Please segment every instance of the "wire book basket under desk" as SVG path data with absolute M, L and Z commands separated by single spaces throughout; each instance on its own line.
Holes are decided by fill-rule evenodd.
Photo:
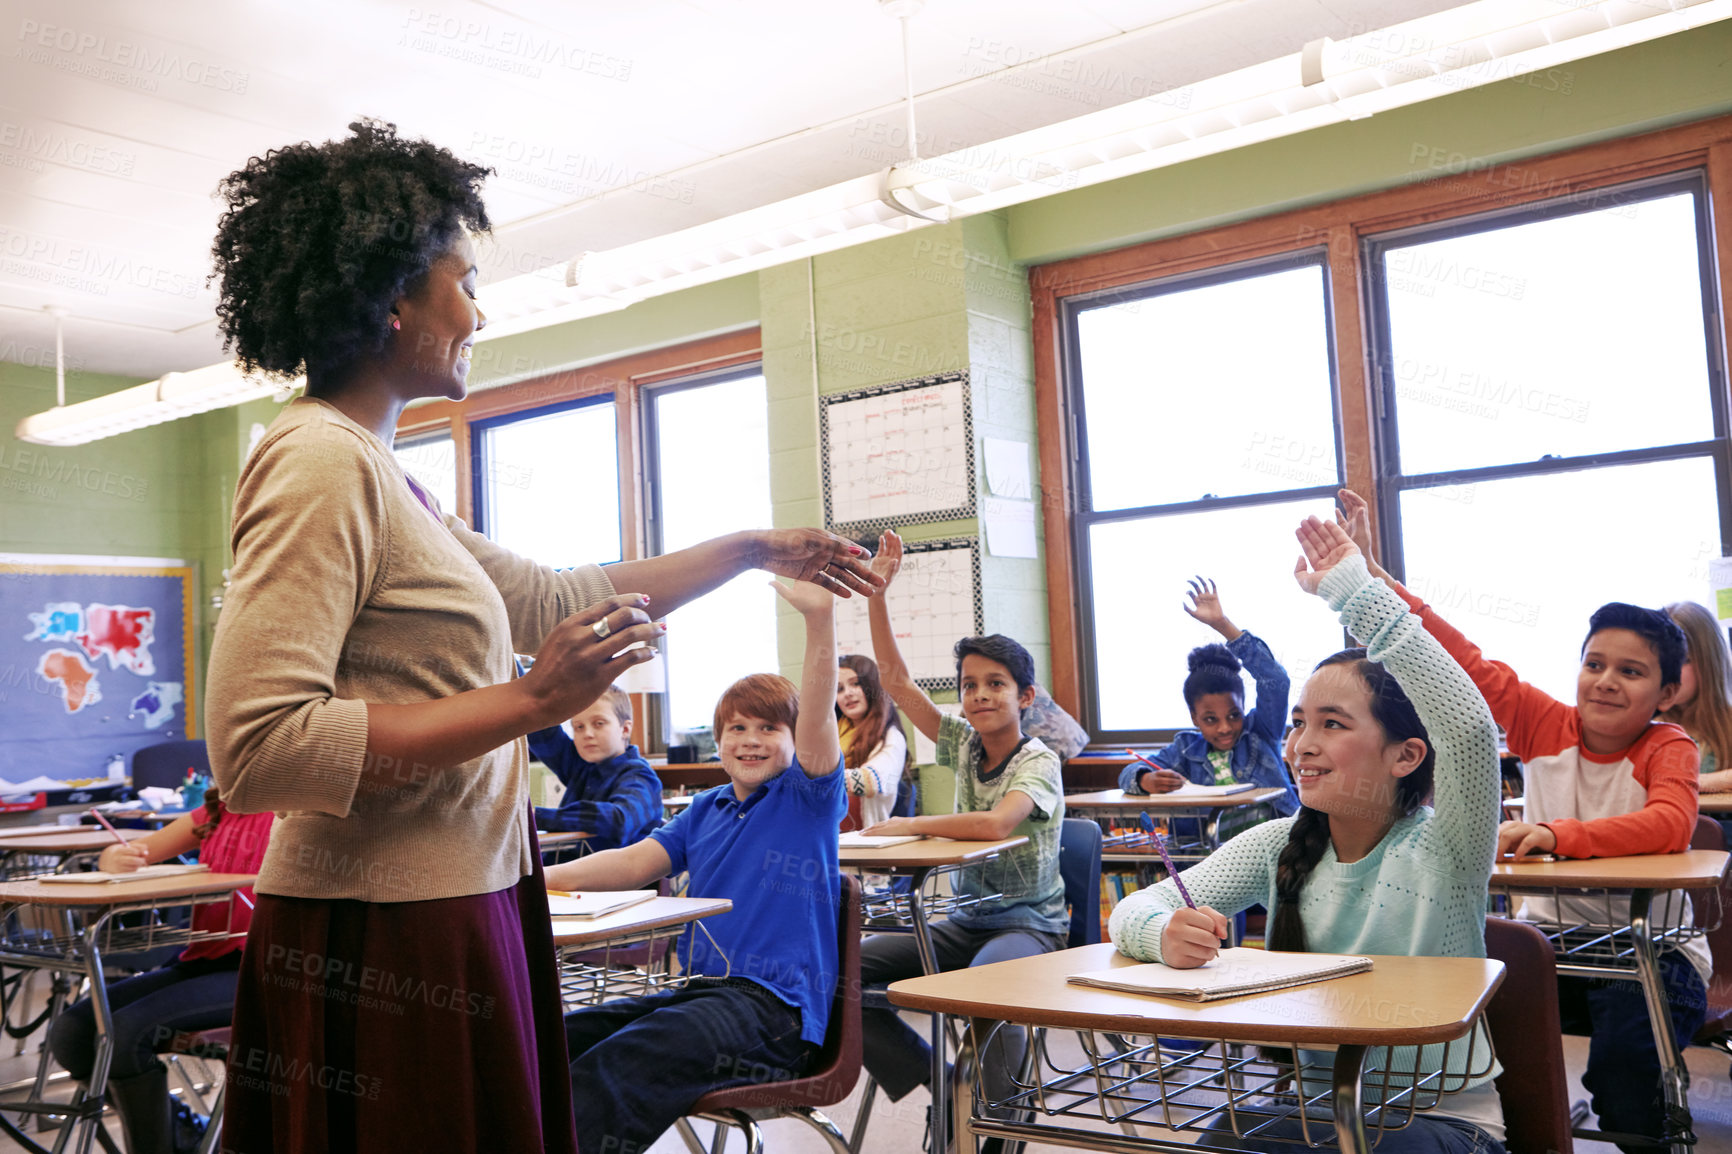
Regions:
M 685 933 L 706 933 L 700 919 L 732 910 L 729 900 L 659 896 L 649 901 L 594 919 L 553 918 L 554 942 L 557 951 L 562 1001 L 567 1009 L 681 988 L 691 977 L 678 966 L 678 941 Z

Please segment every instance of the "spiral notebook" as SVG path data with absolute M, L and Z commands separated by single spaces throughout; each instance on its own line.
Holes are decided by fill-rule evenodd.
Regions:
M 1070 983 L 1124 992 L 1199 1002 L 1262 993 L 1318 982 L 1370 970 L 1373 962 L 1369 957 L 1310 953 L 1280 952 L 1240 947 L 1222 949 L 1213 961 L 1198 968 L 1176 969 L 1157 962 L 1069 976 Z

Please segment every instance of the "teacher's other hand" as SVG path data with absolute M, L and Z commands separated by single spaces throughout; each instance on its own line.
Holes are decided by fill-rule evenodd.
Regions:
M 869 553 L 856 544 L 829 532 L 816 529 L 761 530 L 755 534 L 755 567 L 798 581 L 812 582 L 842 598 L 854 595 L 871 596 L 883 589 L 884 581 L 871 571 Z
M 665 633 L 665 625 L 653 622 L 646 611 L 647 598 L 631 592 L 601 600 L 563 621 L 548 634 L 523 684 L 545 708 L 553 723 L 561 722 L 589 707 L 629 668 L 653 659 L 657 654 L 654 644 Z

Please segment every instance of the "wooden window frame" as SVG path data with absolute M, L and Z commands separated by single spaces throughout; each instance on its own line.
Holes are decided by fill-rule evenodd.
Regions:
M 471 393 L 460 401 L 441 400 L 403 410 L 395 434 L 400 438 L 423 437 L 447 431 L 453 439 L 458 505 L 455 515 L 473 525 L 475 493 L 472 463 L 472 428 L 476 423 L 535 411 L 611 392 L 617 412 L 617 450 L 622 560 L 637 560 L 649 555 L 644 492 L 646 466 L 642 433 L 642 389 L 672 380 L 750 365 L 762 361 L 761 332 L 755 327 L 654 349 Z
M 1052 667 L 1050 692 L 1065 709 L 1082 718 L 1084 639 L 1080 610 L 1081 589 L 1073 533 L 1077 453 L 1063 367 L 1069 362 L 1063 305 L 1064 299 L 1323 247 L 1326 252 L 1337 388 L 1336 411 L 1347 486 L 1372 494 L 1381 453 L 1373 394 L 1379 383 L 1369 362 L 1370 282 L 1362 259 L 1365 237 L 1575 195 L 1614 185 L 1700 170 L 1705 175 L 1711 220 L 1722 223 L 1710 237 L 1717 275 L 1732 266 L 1732 195 L 1732 116 L 1721 116 L 1670 129 L 1594 144 L 1519 162 L 1446 172 L 1435 179 L 1110 251 L 1036 266 L 1030 270 L 1038 436 Z M 1723 393 L 1732 324 L 1722 291 L 1710 353 Z M 1374 540 L 1384 531 L 1373 508 Z

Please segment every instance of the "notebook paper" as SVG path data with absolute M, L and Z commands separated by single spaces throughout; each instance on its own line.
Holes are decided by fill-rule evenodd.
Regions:
M 1221 950 L 1213 961 L 1201 967 L 1180 970 L 1157 962 L 1072 975 L 1070 983 L 1127 992 L 1192 1001 L 1205 1001 L 1265 992 L 1336 978 L 1372 969 L 1372 961 L 1368 957 L 1310 953 L 1275 952 L 1238 946 Z

